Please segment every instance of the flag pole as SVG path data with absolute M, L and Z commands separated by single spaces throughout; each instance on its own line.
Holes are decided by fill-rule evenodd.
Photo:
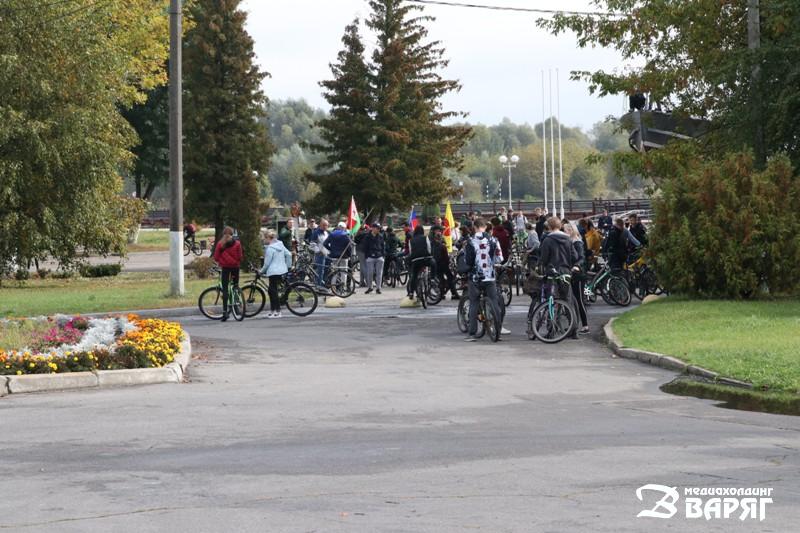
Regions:
M 549 100 L 550 122 L 550 138 L 551 160 L 551 174 L 553 215 L 557 216 L 556 194 L 555 175 L 555 157 L 554 134 L 553 111 L 553 106 L 552 75 L 552 69 L 550 69 L 548 73 L 549 79 Z
M 558 132 L 559 162 L 560 199 L 561 218 L 563 219 L 565 215 L 564 208 L 563 174 L 562 142 L 561 124 L 560 115 L 560 96 L 559 71 L 560 70 L 556 69 L 556 92 L 557 110 Z
M 542 127 L 543 161 L 543 172 L 544 210 L 547 211 L 548 196 L 547 177 L 547 148 L 546 125 L 545 86 L 545 80 L 544 69 L 541 70 L 542 80 Z

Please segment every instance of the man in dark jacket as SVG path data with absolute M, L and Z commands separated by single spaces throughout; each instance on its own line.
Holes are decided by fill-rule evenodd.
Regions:
M 363 239 L 363 248 L 365 256 L 365 277 L 367 289 L 366 294 L 372 293 L 373 279 L 375 283 L 376 294 L 381 294 L 381 290 L 386 250 L 386 246 L 384 237 L 380 232 L 381 229 L 379 224 L 375 223 L 371 227 L 370 232 L 365 235 Z
M 537 222 L 536 220 L 535 230 L 540 241 L 541 242 L 544 233 L 546 228 L 546 222 L 547 218 L 546 214 L 543 212 L 538 215 Z
M 435 267 L 432 255 L 432 247 L 429 237 L 425 235 L 423 225 L 419 225 L 415 229 L 412 237 L 409 242 L 409 255 L 410 275 L 407 290 L 409 298 L 413 298 L 416 293 L 417 279 L 419 274 L 424 267 L 428 266 L 433 270 Z
M 549 275 L 554 273 L 563 274 L 569 274 L 573 266 L 578 260 L 577 254 L 569 238 L 561 229 L 561 221 L 556 217 L 552 217 L 547 220 L 547 226 L 549 231 L 541 243 L 539 264 L 543 267 L 544 273 Z
M 644 225 L 639 219 L 638 215 L 634 213 L 629 216 L 630 228 L 630 232 L 640 244 L 642 246 L 647 246 L 648 242 L 647 230 Z
M 617 218 L 603 243 L 602 250 L 602 254 L 608 261 L 612 271 L 618 271 L 622 270 L 627 258 L 628 240 L 626 236 L 626 230 L 624 226 L 624 222 L 621 218 Z
M 364 247 L 364 242 L 366 237 L 370 232 L 370 226 L 366 225 L 361 227 L 354 237 L 354 241 L 358 258 L 360 270 L 360 278 L 359 282 L 361 287 L 366 287 L 366 255 Z
M 343 257 L 349 257 L 350 253 L 350 247 L 351 243 L 349 233 L 344 222 L 340 222 L 337 227 L 323 243 L 323 247 L 329 251 L 328 256 L 332 261 Z
M 443 228 L 439 226 L 435 226 L 430 230 L 433 235 L 432 246 L 432 251 L 436 268 L 436 275 L 439 282 L 439 286 L 442 291 L 442 297 L 443 299 L 449 290 L 453 300 L 458 300 L 459 296 L 457 292 L 455 277 L 450 267 L 450 257 L 445 243 L 443 239 Z
M 606 233 L 610 231 L 613 225 L 611 216 L 609 216 L 607 209 L 603 209 L 603 214 L 599 218 L 597 227 L 602 233 Z

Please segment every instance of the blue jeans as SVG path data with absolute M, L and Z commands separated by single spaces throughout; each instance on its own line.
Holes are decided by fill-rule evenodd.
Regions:
M 317 277 L 316 282 L 316 286 L 324 286 L 325 282 L 325 278 L 326 270 L 330 264 L 330 260 L 324 255 L 318 252 L 315 256 L 315 269 Z

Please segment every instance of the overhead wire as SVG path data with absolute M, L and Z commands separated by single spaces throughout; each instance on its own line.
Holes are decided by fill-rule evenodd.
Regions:
M 597 16 L 623 17 L 627 15 L 622 13 L 593 11 L 581 11 L 557 9 L 531 8 L 525 7 L 499 6 L 452 1 L 436 0 L 407 0 L 408 2 L 418 4 L 468 8 L 501 11 L 537 13 L 539 14 L 550 15 Z

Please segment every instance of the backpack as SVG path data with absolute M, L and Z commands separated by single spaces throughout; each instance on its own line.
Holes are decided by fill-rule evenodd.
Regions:
M 472 265 L 469 265 L 467 261 L 466 252 L 467 247 L 472 245 L 470 243 L 466 243 L 459 251 L 456 257 L 456 270 L 458 274 L 463 275 L 468 274 L 472 269 Z
M 475 265 L 467 262 L 466 251 L 468 247 L 474 247 L 470 238 L 464 245 L 458 253 L 456 259 L 456 269 L 457 273 L 463 275 L 471 273 L 475 269 Z M 493 262 L 497 249 L 497 241 L 493 238 L 489 238 L 489 254 Z

